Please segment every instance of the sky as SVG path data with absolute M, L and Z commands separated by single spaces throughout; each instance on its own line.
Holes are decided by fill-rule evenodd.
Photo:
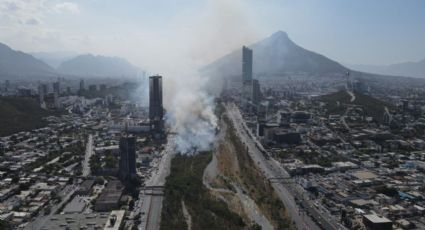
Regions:
M 124 57 L 132 63 L 147 70 L 160 72 L 162 68 L 174 71 L 202 66 L 246 44 L 250 44 L 269 36 L 276 31 L 285 31 L 294 42 L 305 48 L 322 54 L 341 63 L 356 64 L 390 64 L 408 61 L 418 61 L 425 58 L 425 12 L 425 0 L 382 0 L 378 1 L 362 0 L 266 0 L 136 0 L 0 0 L 0 41 L 15 49 L 27 52 L 51 51 L 67 51 Z

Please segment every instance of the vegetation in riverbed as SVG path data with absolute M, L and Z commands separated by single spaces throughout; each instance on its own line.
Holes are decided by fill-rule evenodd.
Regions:
M 171 165 L 171 172 L 167 179 L 165 187 L 165 195 L 163 203 L 161 223 L 160 230 L 177 229 L 187 229 L 187 224 L 184 217 L 181 200 L 183 200 L 192 218 L 192 230 L 200 229 L 204 230 L 213 229 L 247 229 L 246 225 L 241 217 L 235 213 L 229 210 L 228 205 L 224 202 L 214 197 L 202 183 L 203 171 L 211 160 L 212 156 L 211 152 L 205 152 L 192 156 L 182 155 L 178 155 L 173 158 Z

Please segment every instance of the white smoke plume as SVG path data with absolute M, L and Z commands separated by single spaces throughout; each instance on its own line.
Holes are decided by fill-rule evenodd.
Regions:
M 175 137 L 174 140 L 176 144 L 176 151 L 185 154 L 192 154 L 198 151 L 202 151 L 209 150 L 215 139 L 215 131 L 217 127 L 217 119 L 214 113 L 214 97 L 206 93 L 203 89 L 208 79 L 199 76 L 196 71 L 190 71 L 189 69 L 178 74 L 174 72 L 175 75 L 164 75 L 163 79 L 164 97 L 164 105 L 166 109 L 166 124 Z
M 176 132 L 177 136 L 175 138 L 177 151 L 181 153 L 193 153 L 197 151 L 202 151 L 209 150 L 215 138 L 215 130 L 217 126 L 217 119 L 214 113 L 214 109 L 213 98 L 201 91 L 192 92 L 188 91 L 184 92 L 183 91 L 178 93 L 172 102 L 173 105 L 167 116 L 167 121 L 172 127 L 172 131 Z
M 183 15 L 175 20 L 172 30 L 165 32 L 156 45 L 160 49 L 156 55 L 160 60 L 156 61 L 152 60 L 155 68 L 163 78 L 164 105 L 166 110 L 166 123 L 174 134 L 178 152 L 189 154 L 198 151 L 204 151 L 210 149 L 215 139 L 215 134 L 217 126 L 217 118 L 214 113 L 214 97 L 207 94 L 205 90 L 208 79 L 200 76 L 197 70 L 217 58 L 254 41 L 258 38 L 258 28 L 254 27 L 255 23 L 251 21 L 241 0 L 211 0 L 205 6 L 204 10 L 197 13 L 196 17 Z

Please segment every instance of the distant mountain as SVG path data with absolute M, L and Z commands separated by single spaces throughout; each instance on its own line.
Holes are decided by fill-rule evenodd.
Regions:
M 379 74 L 388 75 L 401 76 L 405 76 L 421 78 L 425 78 L 425 59 L 422 60 L 418 62 L 407 62 L 389 65 L 384 65 L 380 66 L 378 65 L 350 65 L 350 68 L 357 70 L 362 71 Z
M 46 63 L 50 66 L 56 69 L 57 68 L 58 68 L 61 63 L 65 61 L 69 60 L 77 56 L 78 56 L 78 54 L 74 52 L 34 52 L 29 54 L 31 54 L 31 55 L 40 60 L 41 60 Z
M 141 70 L 124 59 L 116 57 L 96 56 L 89 54 L 84 55 L 80 55 L 62 63 L 58 68 L 58 72 L 65 74 L 73 75 L 92 76 L 107 76 L 111 77 L 118 76 L 134 76 Z
M 20 51 L 16 51 L 4 44 L 0 43 L 0 77 L 3 76 L 50 76 L 54 75 L 56 71 L 48 65 L 42 61 L 37 59 L 30 55 Z
M 279 76 L 288 73 L 309 73 L 318 75 L 327 74 L 342 74 L 349 70 L 340 64 L 322 55 L 305 49 L 299 46 L 289 39 L 288 35 L 285 32 L 279 31 L 267 38 L 249 46 L 253 51 L 253 72 L 255 76 Z M 214 76 L 230 76 L 241 75 L 241 64 L 242 48 L 231 53 L 204 67 L 202 71 L 205 75 Z

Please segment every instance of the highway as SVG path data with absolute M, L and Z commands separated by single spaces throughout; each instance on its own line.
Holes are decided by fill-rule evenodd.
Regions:
M 156 170 L 153 170 L 152 174 L 149 179 L 145 183 L 145 189 L 142 190 L 140 194 L 141 206 L 141 224 L 139 229 L 144 230 L 158 230 L 160 226 L 162 205 L 163 198 L 162 193 L 162 189 L 161 187 L 165 185 L 166 179 L 170 172 L 171 159 L 175 153 L 174 151 L 175 147 L 174 138 L 169 136 L 165 149 L 162 151 L 161 156 L 162 156 L 160 161 L 157 165 L 153 165 Z M 157 187 L 154 189 L 146 189 L 146 187 L 153 187 L 151 186 Z
M 323 228 L 332 230 L 337 229 L 344 229 L 341 227 L 336 227 L 336 224 L 332 223 L 325 217 L 314 207 L 312 202 L 307 200 L 308 198 L 302 195 L 297 187 L 293 185 L 293 181 L 291 179 L 284 183 L 272 183 L 272 185 L 288 211 L 289 216 L 291 217 L 298 229 L 314 229 L 314 230 Z M 290 178 L 290 175 L 281 167 L 279 163 L 273 159 L 266 159 L 261 151 L 262 147 L 252 136 L 235 104 L 226 105 L 226 112 L 233 123 L 237 133 L 243 142 L 248 148 L 249 155 L 268 178 Z M 294 195 L 300 200 L 305 209 L 300 209 L 295 201 Z M 313 221 L 312 216 L 317 222 Z
M 145 214 L 146 215 L 142 215 L 142 228 L 140 229 L 153 230 L 158 230 L 160 226 L 163 196 L 157 195 L 146 195 L 146 199 L 143 200 L 146 201 L 142 203 L 142 210 Z M 145 204 L 145 207 L 143 207 L 143 204 Z
M 91 133 L 88 137 L 88 142 L 87 140 L 85 155 L 83 163 L 83 167 L 82 176 L 85 177 L 89 176 L 91 172 L 90 169 L 90 159 L 94 152 L 93 145 L 93 137 Z

